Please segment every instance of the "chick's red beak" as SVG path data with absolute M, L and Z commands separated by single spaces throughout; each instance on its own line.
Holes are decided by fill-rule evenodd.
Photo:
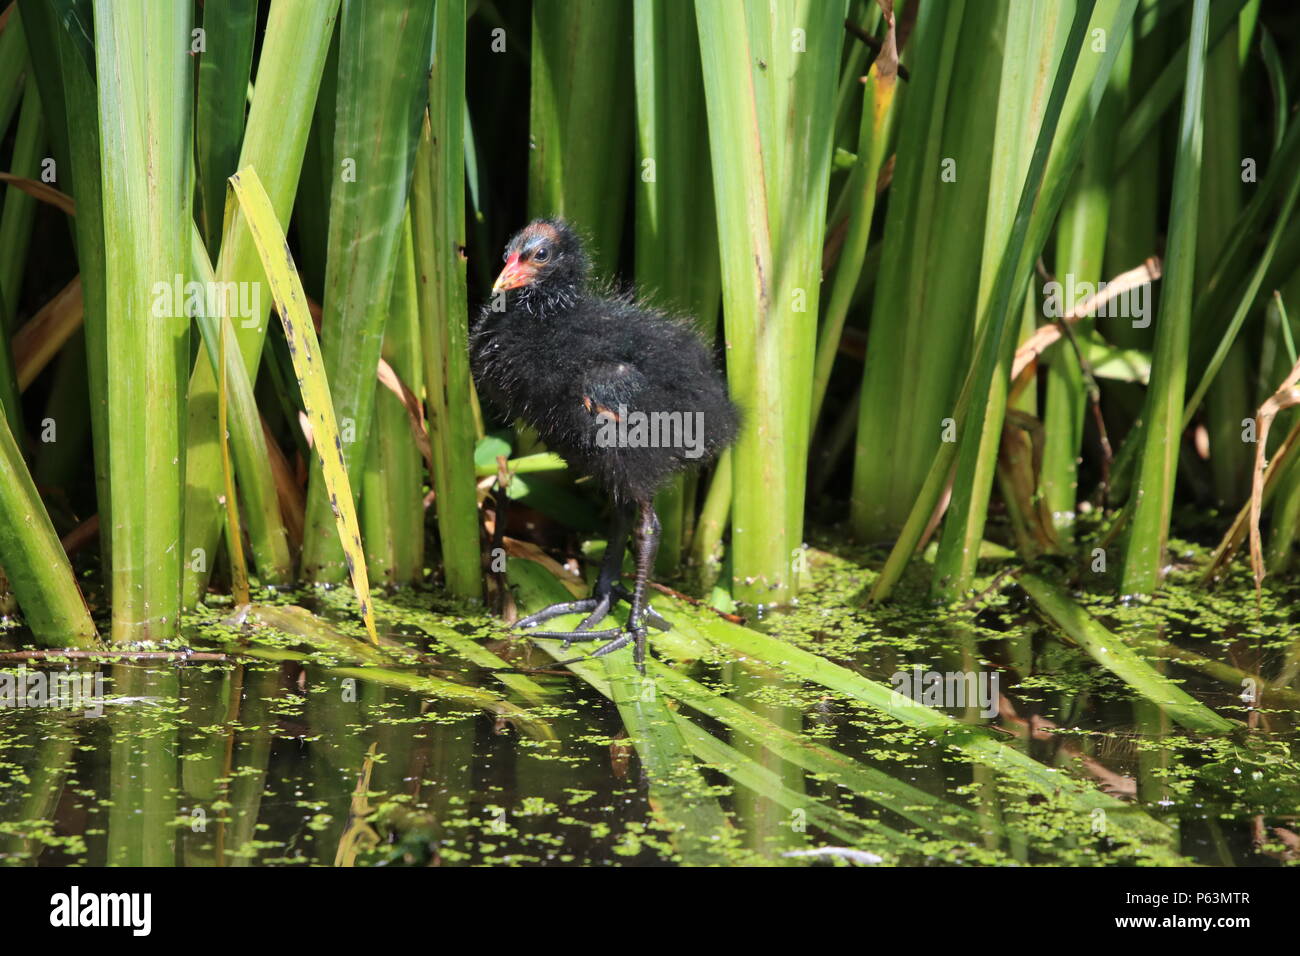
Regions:
M 508 258 L 504 267 L 494 283 L 492 291 L 497 292 L 516 288 L 531 283 L 535 276 L 535 267 L 528 263 L 521 263 L 518 253 L 512 253 Z

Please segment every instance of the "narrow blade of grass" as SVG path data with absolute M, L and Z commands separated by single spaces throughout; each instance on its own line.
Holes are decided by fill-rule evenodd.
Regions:
M 1263 249 L 1256 252 L 1255 265 L 1246 279 L 1229 322 L 1195 389 L 1184 405 L 1182 423 L 1184 429 L 1190 425 L 1200 404 L 1227 361 L 1243 325 L 1256 303 L 1256 299 L 1277 251 L 1287 225 L 1300 197 L 1300 174 L 1290 180 L 1287 193 L 1282 200 L 1279 212 Z M 1240 431 L 1240 417 L 1233 435 L 1239 439 Z
M 240 203 L 250 235 L 260 254 L 275 305 L 283 323 L 314 438 L 315 448 L 333 512 L 336 532 L 360 606 L 360 613 L 372 642 L 378 643 L 363 549 L 333 404 L 305 294 L 273 208 L 255 170 L 248 167 L 230 178 L 231 185 Z
M 1188 45 L 1185 40 L 1168 60 L 1160 74 L 1134 106 L 1122 125 L 1115 141 L 1115 167 L 1119 170 L 1129 163 L 1167 110 L 1175 101 L 1185 82 L 1188 58 Z M 1227 0 L 1215 5 L 1208 30 L 1208 49 L 1214 50 L 1235 24 L 1247 0 Z
M 20 102 L 25 84 L 25 72 L 28 66 L 28 60 L 25 42 L 25 28 L 21 6 L 11 14 L 5 30 L 0 33 L 0 129 L 7 130 L 15 110 Z
M 6 320 L 14 322 L 22 290 L 22 283 L 32 236 L 32 227 L 36 210 L 36 199 L 22 191 L 11 186 L 5 190 L 4 207 L 0 220 L 0 288 L 4 296 Z M 29 82 L 25 88 L 9 171 L 11 175 L 35 180 L 42 171 L 42 162 L 46 156 L 46 123 L 37 84 Z
M 1273 151 L 1275 156 L 1281 146 L 1289 112 L 1285 73 L 1278 50 L 1269 30 L 1261 25 L 1260 32 L 1260 41 L 1261 55 L 1268 74 L 1270 88 L 1274 101 L 1273 142 Z

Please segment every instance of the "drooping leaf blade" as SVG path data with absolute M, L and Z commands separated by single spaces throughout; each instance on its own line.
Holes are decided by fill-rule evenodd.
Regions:
M 378 643 L 369 591 L 369 585 L 356 511 L 330 393 L 306 296 L 285 239 L 285 235 L 255 169 L 246 167 L 230 179 L 262 262 L 289 345 L 307 413 L 312 426 L 315 447 L 334 515 L 339 539 L 360 606 L 360 612 L 372 642 Z

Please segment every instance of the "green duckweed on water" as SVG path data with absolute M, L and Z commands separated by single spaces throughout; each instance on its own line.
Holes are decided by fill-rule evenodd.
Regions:
M 184 648 L 229 653 L 226 661 L 5 661 L 13 680 L 72 673 L 101 678 L 102 694 L 80 712 L 44 705 L 0 709 L 0 859 L 8 864 L 351 865 L 746 863 L 795 865 L 1276 864 L 1294 862 L 1300 793 L 1295 704 L 1264 693 L 1257 709 L 1242 699 L 1242 685 L 1200 662 L 1210 661 L 1247 674 L 1273 674 L 1291 651 L 1292 591 L 1266 588 L 1257 610 L 1247 579 L 1238 575 L 1208 594 L 1190 583 L 1198 549 L 1184 543 L 1189 570 L 1148 604 L 1129 604 L 1072 586 L 1062 569 L 1048 568 L 1101 625 L 1139 649 L 1143 660 L 1231 726 L 1223 733 L 1181 727 L 1047 622 L 1024 592 L 991 561 L 971 603 L 941 611 L 918 597 L 868 609 L 856 599 L 873 573 L 863 564 L 814 550 L 810 586 L 793 607 L 764 615 L 748 632 L 808 652 L 834 669 L 824 674 L 759 662 L 726 643 L 747 630 L 661 595 L 654 602 L 676 625 L 655 647 L 649 681 L 593 661 L 565 671 L 541 669 L 549 657 L 484 613 L 413 590 L 375 600 L 382 645 L 367 645 L 348 589 L 258 595 L 242 622 L 219 598 L 186 621 Z M 933 709 L 859 688 L 891 688 L 914 670 L 997 674 L 997 699 Z M 523 600 L 536 582 L 516 560 L 511 575 Z M 1197 654 L 1195 667 L 1152 650 L 1169 645 Z

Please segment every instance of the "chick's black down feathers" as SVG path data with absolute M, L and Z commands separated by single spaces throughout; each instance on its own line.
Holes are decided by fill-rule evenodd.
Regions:
M 674 473 L 704 464 L 735 439 L 740 419 L 706 345 L 689 322 L 637 304 L 631 297 L 598 292 L 588 280 L 588 261 L 577 236 L 562 220 L 538 220 L 521 231 L 507 247 L 508 269 L 514 256 L 529 281 L 502 294 L 482 310 L 470 339 L 472 369 L 481 396 L 506 419 L 522 419 L 578 472 L 593 476 L 619 504 L 648 500 Z

